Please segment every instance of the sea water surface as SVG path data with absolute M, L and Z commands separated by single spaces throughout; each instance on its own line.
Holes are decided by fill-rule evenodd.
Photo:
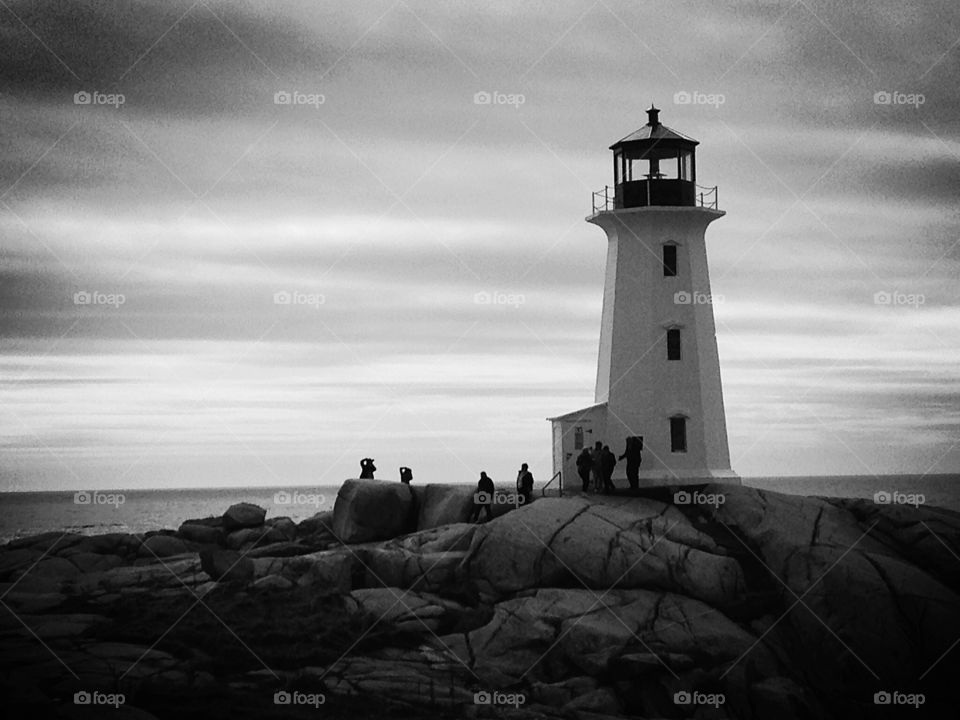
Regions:
M 164 529 L 176 529 L 186 519 L 221 515 L 230 505 L 240 502 L 250 502 L 266 508 L 268 517 L 286 516 L 298 522 L 320 511 L 333 508 L 339 485 L 288 488 L 263 487 L 115 490 L 79 494 L 72 492 L 0 492 L 0 542 L 50 531 L 95 534 L 114 532 L 136 533 Z M 743 479 L 744 485 L 791 494 L 872 499 L 881 492 L 923 497 L 924 504 L 942 507 L 960 512 L 960 475 L 816 476 L 794 477 L 748 477 Z

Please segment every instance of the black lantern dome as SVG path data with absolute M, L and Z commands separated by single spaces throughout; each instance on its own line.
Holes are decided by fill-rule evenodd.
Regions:
M 659 110 L 652 105 L 648 112 L 648 123 L 610 147 L 614 154 L 614 209 L 652 206 L 697 206 L 696 183 L 695 148 L 699 142 L 659 123 Z

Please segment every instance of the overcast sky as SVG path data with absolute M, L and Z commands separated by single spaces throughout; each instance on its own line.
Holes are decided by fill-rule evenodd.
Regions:
M 31 489 L 331 483 L 356 475 L 360 457 L 374 456 L 385 477 L 410 464 L 417 482 L 474 480 L 481 469 L 506 482 L 526 460 L 540 480 L 550 475 L 550 425 L 543 419 L 593 403 L 606 245 L 603 231 L 586 223 L 592 191 L 612 183 L 609 144 L 644 124 L 651 101 L 661 108 L 661 122 L 699 140 L 698 181 L 718 188 L 723 217 L 707 234 L 732 464 L 743 475 L 960 472 L 960 9 L 954 0 L 699 2 L 232 2 L 209 0 L 2 2 L 0 6 L 0 433 L 3 489 Z M 476 104 L 477 92 L 495 93 L 500 103 Z M 506 303 L 475 303 L 483 291 Z

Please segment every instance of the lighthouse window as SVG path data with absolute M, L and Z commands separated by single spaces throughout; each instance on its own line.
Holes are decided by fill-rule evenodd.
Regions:
M 667 277 L 677 276 L 677 246 L 670 244 L 663 245 L 662 251 L 663 257 L 663 275 Z
M 681 416 L 670 418 L 671 452 L 687 452 L 686 424 L 686 418 Z
M 681 345 L 680 330 L 675 328 L 667 330 L 667 359 L 671 361 L 677 361 L 681 359 Z

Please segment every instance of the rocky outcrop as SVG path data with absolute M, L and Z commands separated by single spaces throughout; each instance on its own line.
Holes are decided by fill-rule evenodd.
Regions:
M 222 519 L 224 529 L 229 532 L 245 528 L 254 528 L 263 525 L 265 516 L 265 510 L 256 505 L 248 503 L 239 503 L 230 507 L 224 514 Z
M 409 485 L 393 482 L 351 479 L 344 482 L 338 493 L 333 514 L 333 534 L 345 543 L 358 543 L 392 538 L 415 529 L 415 520 L 413 515 L 414 497 Z
M 544 498 L 521 510 L 482 527 L 476 534 L 464 571 L 484 596 L 500 597 L 531 588 L 564 587 L 601 589 L 624 588 L 646 588 L 667 590 L 716 604 L 731 604 L 746 592 L 740 565 L 708 536 L 696 530 L 688 519 L 673 507 L 653 501 L 644 502 L 631 511 L 578 499 Z
M 874 693 L 923 694 L 923 710 L 909 716 L 952 717 L 954 677 L 960 669 L 960 518 L 937 509 L 879 506 L 865 501 L 804 498 L 729 486 L 700 488 L 704 496 L 724 495 L 723 503 L 677 505 L 645 497 L 540 499 L 480 525 L 454 521 L 411 532 L 414 506 L 422 524 L 461 519 L 467 493 L 417 489 L 418 503 L 405 504 L 405 485 L 359 481 L 343 494 L 350 506 L 300 522 L 275 517 L 240 528 L 216 517 L 185 522 L 177 532 L 90 537 L 52 533 L 11 543 L 0 550 L 0 590 L 7 613 L 0 621 L 0 674 L 7 704 L 18 717 L 40 704 L 69 706 L 74 692 L 125 692 L 128 714 L 145 710 L 160 718 L 186 715 L 204 703 L 224 703 L 262 717 L 271 715 L 278 691 L 322 695 L 328 717 L 379 717 L 391 703 L 390 717 L 499 717 L 595 720 L 614 717 L 853 718 L 893 717 L 905 708 L 874 704 Z M 381 521 L 388 539 L 348 542 Z M 408 515 L 371 508 L 376 497 Z M 251 523 L 260 514 L 243 510 Z

